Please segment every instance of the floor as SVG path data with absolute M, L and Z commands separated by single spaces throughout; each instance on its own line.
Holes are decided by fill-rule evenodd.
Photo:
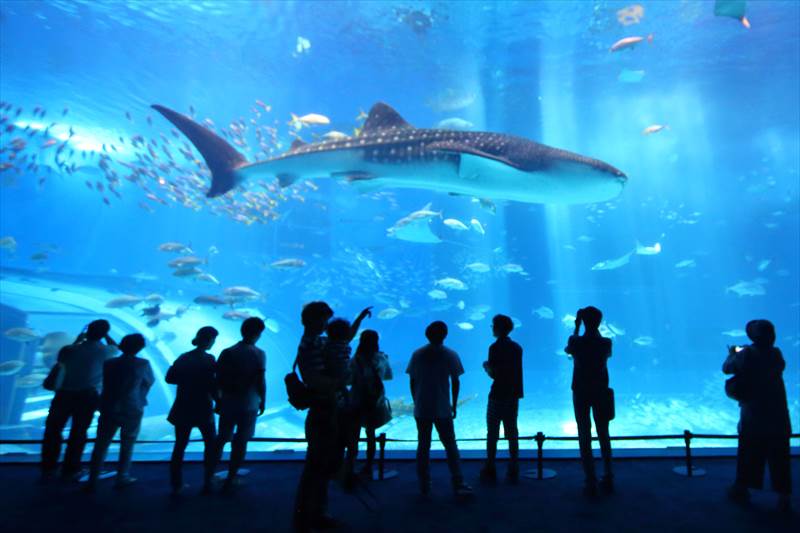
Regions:
M 334 484 L 331 489 L 330 512 L 348 524 L 343 531 L 386 532 L 430 532 L 453 531 L 475 532 L 594 531 L 800 531 L 800 498 L 793 496 L 794 514 L 784 515 L 774 512 L 775 495 L 766 491 L 754 492 L 750 506 L 743 508 L 728 502 L 724 493 L 734 473 L 734 460 L 701 458 L 696 465 L 708 471 L 704 477 L 686 478 L 671 472 L 680 461 L 673 459 L 628 459 L 616 461 L 616 493 L 588 501 L 581 493 L 582 474 L 577 460 L 550 460 L 546 466 L 558 472 L 556 478 L 544 480 L 523 479 L 519 485 L 480 486 L 477 481 L 480 461 L 464 461 L 464 475 L 475 488 L 475 496 L 470 501 L 456 502 L 450 490 L 446 464 L 440 460 L 433 463 L 434 489 L 429 499 L 422 499 L 417 492 L 414 463 L 410 461 L 388 463 L 388 467 L 399 474 L 393 479 L 367 484 L 372 497 L 362 489 L 358 495 L 375 509 L 369 511 L 358 497 L 344 493 Z M 201 467 L 198 463 L 186 464 L 186 481 L 194 485 L 179 500 L 169 497 L 166 463 L 137 463 L 132 472 L 140 481 L 124 490 L 114 490 L 111 480 L 102 481 L 95 495 L 85 494 L 77 484 L 40 484 L 35 464 L 1 464 L 0 531 L 15 532 L 68 531 L 95 532 L 155 532 L 288 531 L 294 493 L 302 463 L 289 461 L 250 463 L 250 472 L 233 494 L 199 495 Z M 800 459 L 792 460 L 794 489 L 800 485 Z

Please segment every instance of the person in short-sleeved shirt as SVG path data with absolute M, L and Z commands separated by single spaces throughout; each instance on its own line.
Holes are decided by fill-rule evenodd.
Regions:
M 464 370 L 460 359 L 457 353 L 443 345 L 428 344 L 414 352 L 408 365 L 406 372 L 414 382 L 414 417 L 422 419 L 433 419 L 450 418 L 452 414 L 450 383 L 451 378 L 457 378 L 463 374 Z
M 167 371 L 165 379 L 167 383 L 177 385 L 175 400 L 170 410 L 167 420 L 175 426 L 175 441 L 170 463 L 171 484 L 175 495 L 184 489 L 182 470 L 184 455 L 193 427 L 198 427 L 204 442 L 204 458 L 205 470 L 203 491 L 207 493 L 211 492 L 215 450 L 216 431 L 213 411 L 216 394 L 216 361 L 213 355 L 208 353 L 218 336 L 218 331 L 209 325 L 199 329 L 192 343 L 196 348 L 179 356 Z
M 264 351 L 254 345 L 240 340 L 237 344 L 222 351 L 217 362 L 217 379 L 221 392 L 221 397 L 219 402 L 220 412 L 255 412 L 264 406 L 264 374 L 266 370 L 266 356 Z
M 509 337 L 514 328 L 513 318 L 498 313 L 492 320 L 492 331 L 497 340 L 490 346 L 488 359 L 484 364 L 484 369 L 493 380 L 487 404 L 487 461 L 480 474 L 481 482 L 493 484 L 496 480 L 496 454 L 501 422 L 509 448 L 509 462 L 506 478 L 509 483 L 517 483 L 519 474 L 518 460 L 519 452 L 517 420 L 518 416 L 519 400 L 523 395 L 522 347 Z
M 216 377 L 220 395 L 217 405 L 220 416 L 218 429 L 214 464 L 219 462 L 226 442 L 231 442 L 231 452 L 226 480 L 223 486 L 223 491 L 230 491 L 235 484 L 239 469 L 245 458 L 248 442 L 254 435 L 257 416 L 264 413 L 266 396 L 266 356 L 264 351 L 255 346 L 265 328 L 264 321 L 257 317 L 250 317 L 243 322 L 240 329 L 243 340 L 222 351 L 216 364 Z
M 92 453 L 88 489 L 93 490 L 98 480 L 107 452 L 116 433 L 120 431 L 120 449 L 117 469 L 116 486 L 128 485 L 136 480 L 129 475 L 134 446 L 140 430 L 144 407 L 147 405 L 147 395 L 154 382 L 154 376 L 151 365 L 147 359 L 135 356 L 147 345 L 142 334 L 134 333 L 124 337 L 119 344 L 122 356 L 105 361 L 103 372 L 103 389 L 100 404 L 100 416 L 97 427 L 97 435 Z
M 67 391 L 80 391 L 90 389 L 94 389 L 99 393 L 102 387 L 104 363 L 118 354 L 118 348 L 112 344 L 105 344 L 99 340 L 87 339 L 85 341 L 64 347 L 58 354 L 58 362 L 64 365 L 64 378 L 58 390 Z
M 472 489 L 464 483 L 460 465 L 460 458 L 455 435 L 454 420 L 457 414 L 457 403 L 460 386 L 459 377 L 465 372 L 457 353 L 442 344 L 447 335 L 447 327 L 444 322 L 436 321 L 427 326 L 425 334 L 430 343 L 413 352 L 406 371 L 410 378 L 410 387 L 414 403 L 414 414 L 418 433 L 417 460 L 417 473 L 421 493 L 426 496 L 430 491 L 431 483 L 429 454 L 431 445 L 432 428 L 436 427 L 439 438 L 445 449 L 453 490 L 457 497 L 472 495 Z M 452 397 L 450 387 L 452 381 Z
M 74 478 L 79 479 L 81 474 L 81 459 L 86 441 L 87 431 L 90 426 L 99 403 L 99 394 L 102 387 L 104 363 L 117 353 L 116 343 L 108 336 L 110 325 L 107 320 L 99 319 L 89 324 L 84 332 L 79 335 L 74 344 L 66 346 L 59 351 L 58 360 L 63 378 L 55 393 L 46 419 L 42 445 L 42 459 L 41 464 L 43 480 L 51 479 L 57 471 L 62 442 L 62 434 L 67 423 L 71 418 L 71 427 L 61 473 L 65 479 Z
M 607 361 L 612 351 L 612 340 L 598 335 L 587 334 L 582 336 L 578 335 L 570 336 L 565 352 L 571 355 L 574 363 L 572 385 L 572 391 L 593 393 L 607 389 L 609 384 L 609 376 L 607 368 Z
M 488 360 L 489 365 L 492 369 L 493 381 L 490 391 L 490 398 L 498 400 L 515 400 L 523 397 L 522 347 L 517 343 L 506 336 L 499 338 L 490 346 Z
M 611 340 L 602 336 L 599 330 L 603 316 L 601 311 L 595 307 L 590 306 L 577 310 L 574 333 L 569 339 L 564 351 L 571 356 L 574 364 L 572 384 L 573 403 L 578 433 L 579 445 L 585 476 L 584 494 L 593 497 L 597 492 L 597 482 L 592 452 L 590 412 L 594 417 L 596 430 L 604 466 L 604 475 L 600 482 L 602 489 L 606 492 L 613 492 L 612 454 L 609 430 L 610 405 L 608 392 L 609 380 L 607 361 L 611 354 L 612 345 Z M 585 327 L 584 335 L 579 335 L 581 324 Z

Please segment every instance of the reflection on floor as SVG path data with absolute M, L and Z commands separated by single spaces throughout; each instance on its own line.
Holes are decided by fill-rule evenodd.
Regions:
M 348 525 L 341 531 L 366 532 L 430 532 L 453 531 L 473 532 L 588 531 L 798 531 L 799 517 L 778 515 L 772 510 L 775 500 L 773 493 L 754 492 L 751 509 L 740 508 L 727 501 L 724 492 L 734 476 L 734 459 L 704 459 L 699 465 L 707 470 L 707 475 L 699 478 L 679 477 L 672 472 L 673 460 L 621 460 L 616 463 L 616 494 L 588 501 L 580 494 L 583 476 L 577 460 L 550 462 L 558 475 L 554 479 L 539 481 L 524 479 L 517 487 L 500 484 L 488 487 L 477 485 L 479 461 L 463 461 L 465 480 L 477 489 L 472 501 L 456 502 L 451 493 L 446 465 L 442 460 L 432 463 L 433 492 L 427 501 L 418 497 L 414 463 L 409 461 L 389 464 L 400 473 L 395 479 L 367 484 L 375 500 L 362 490 L 360 497 L 375 507 L 374 513 L 367 510 L 356 497 L 344 493 L 332 483 L 329 511 Z M 264 531 L 289 532 L 290 512 L 301 467 L 301 463 L 272 462 L 247 464 L 251 471 L 235 494 L 200 496 L 201 464 L 186 464 L 184 480 L 192 485 L 181 500 L 170 500 L 167 464 L 134 464 L 132 472 L 140 481 L 122 491 L 113 490 L 113 480 L 101 481 L 96 495 L 86 495 L 77 485 L 38 485 L 35 465 L 0 465 L 0 477 L 16 490 L 6 492 L 0 502 L 0 523 L 4 531 L 58 531 L 67 523 L 72 531 L 95 532 L 121 531 L 174 532 Z M 800 460 L 793 460 L 794 487 L 800 483 Z M 798 509 L 800 498 L 794 497 L 793 506 Z

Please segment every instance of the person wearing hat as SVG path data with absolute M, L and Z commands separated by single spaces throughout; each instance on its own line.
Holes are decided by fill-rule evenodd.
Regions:
M 179 356 L 166 373 L 166 383 L 177 385 L 175 400 L 166 419 L 175 426 L 175 442 L 170 463 L 170 476 L 173 493 L 178 495 L 184 488 L 182 470 L 184 454 L 193 428 L 198 428 L 202 436 L 204 444 L 204 492 L 210 492 L 213 473 L 216 433 L 213 409 L 216 396 L 216 362 L 214 356 L 208 352 L 214 344 L 219 332 L 211 326 L 201 327 L 192 341 L 194 349 Z
M 740 413 L 736 479 L 728 494 L 733 501 L 745 504 L 749 499 L 749 488 L 762 489 L 765 465 L 769 465 L 771 483 L 774 491 L 778 493 L 778 510 L 790 511 L 791 476 L 790 467 L 790 442 L 791 426 L 784 382 L 782 376 L 785 366 L 785 361 L 780 350 L 774 346 L 776 334 L 773 324 L 767 320 L 751 320 L 746 326 L 746 334 L 753 343 L 744 347 L 728 346 L 728 355 L 722 367 L 723 373 L 736 375 Z

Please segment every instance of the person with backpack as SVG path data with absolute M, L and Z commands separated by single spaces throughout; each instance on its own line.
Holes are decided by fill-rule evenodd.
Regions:
M 327 513 L 328 482 L 342 464 L 345 439 L 342 430 L 342 407 L 343 392 L 346 387 L 349 352 L 349 345 L 364 318 L 371 315 L 371 307 L 365 308 L 351 325 L 344 327 L 346 321 L 340 321 L 333 325 L 338 337 L 328 347 L 328 338 L 324 335 L 334 312 L 324 301 L 313 301 L 304 306 L 300 316 L 304 331 L 297 350 L 296 364 L 308 397 L 308 412 L 305 423 L 305 432 L 307 448 L 304 466 L 298 486 L 292 521 L 294 531 L 309 531 L 313 529 L 328 529 L 342 526 L 341 522 Z
M 219 331 L 209 325 L 199 329 L 192 343 L 196 348 L 179 356 L 166 372 L 166 383 L 177 385 L 175 400 L 166 419 L 175 426 L 175 442 L 170 463 L 170 476 L 173 493 L 178 495 L 184 488 L 182 470 L 184 454 L 193 428 L 198 427 L 204 442 L 204 478 L 203 493 L 210 492 L 213 475 L 216 435 L 213 407 L 217 392 L 216 385 L 216 362 L 214 356 L 207 351 L 213 346 Z
M 135 356 L 145 347 L 146 342 L 143 336 L 137 333 L 126 336 L 119 342 L 120 356 L 106 361 L 103 368 L 103 388 L 100 404 L 100 417 L 98 422 L 96 442 L 92 453 L 90 473 L 87 488 L 90 492 L 94 490 L 110 444 L 117 431 L 120 431 L 120 447 L 116 481 L 116 487 L 123 487 L 133 483 L 137 480 L 129 475 L 134 445 L 139 433 L 144 408 L 147 404 L 147 395 L 155 380 L 149 360 Z
M 791 477 L 790 444 L 791 426 L 784 381 L 782 375 L 786 365 L 780 349 L 774 346 L 776 335 L 774 325 L 769 320 L 752 320 L 746 326 L 746 334 L 753 343 L 743 347 L 729 347 L 728 356 L 722 367 L 723 372 L 735 376 L 726 383 L 727 393 L 739 401 L 740 409 L 739 434 L 737 456 L 736 478 L 727 495 L 736 503 L 747 503 L 749 499 L 749 488 L 762 489 L 765 466 L 769 465 L 770 477 L 773 489 L 778 495 L 778 511 L 790 512 Z
M 591 306 L 577 310 L 574 333 L 569 338 L 565 351 L 573 360 L 573 373 L 572 384 L 574 411 L 577 425 L 580 453 L 585 475 L 584 495 L 591 497 L 597 495 L 597 484 L 592 447 L 590 411 L 593 414 L 604 466 L 604 475 L 600 483 L 603 490 L 608 493 L 613 492 L 612 453 L 609 430 L 609 424 L 613 410 L 613 397 L 609 388 L 609 377 L 606 360 L 611 356 L 612 346 L 611 340 L 602 336 L 599 330 L 602 320 L 602 312 L 596 307 Z M 584 335 L 579 335 L 582 323 L 585 327 Z
M 386 423 L 391 416 L 391 410 L 385 396 L 384 380 L 392 380 L 393 374 L 387 355 L 380 350 L 378 333 L 373 330 L 363 330 L 355 355 L 351 360 L 351 399 L 354 415 L 354 431 L 348 443 L 346 462 L 348 472 L 354 472 L 361 429 L 363 426 L 367 439 L 367 448 L 366 461 L 359 475 L 372 479 L 374 457 L 376 452 L 376 429 Z
M 266 368 L 266 353 L 255 346 L 265 328 L 263 320 L 257 317 L 251 317 L 244 320 L 240 328 L 242 340 L 221 352 L 216 365 L 216 378 L 219 395 L 217 410 L 220 416 L 214 465 L 220 461 L 225 444 L 231 441 L 231 451 L 227 476 L 223 486 L 223 491 L 229 491 L 238 483 L 237 474 L 245 458 L 248 441 L 254 436 L 256 420 L 265 410 L 266 390 L 265 372 Z
M 55 477 L 63 439 L 62 434 L 68 420 L 72 419 L 71 427 L 61 472 L 61 478 L 76 481 L 81 477 L 81 460 L 87 437 L 87 431 L 94 418 L 94 413 L 98 409 L 103 378 L 104 363 L 118 353 L 116 342 L 109 337 L 110 325 L 108 321 L 101 319 L 91 322 L 78 336 L 73 344 L 66 346 L 59 351 L 57 358 L 58 370 L 53 369 L 60 374 L 60 383 L 57 387 L 46 419 L 41 454 L 41 473 L 43 482 Z

